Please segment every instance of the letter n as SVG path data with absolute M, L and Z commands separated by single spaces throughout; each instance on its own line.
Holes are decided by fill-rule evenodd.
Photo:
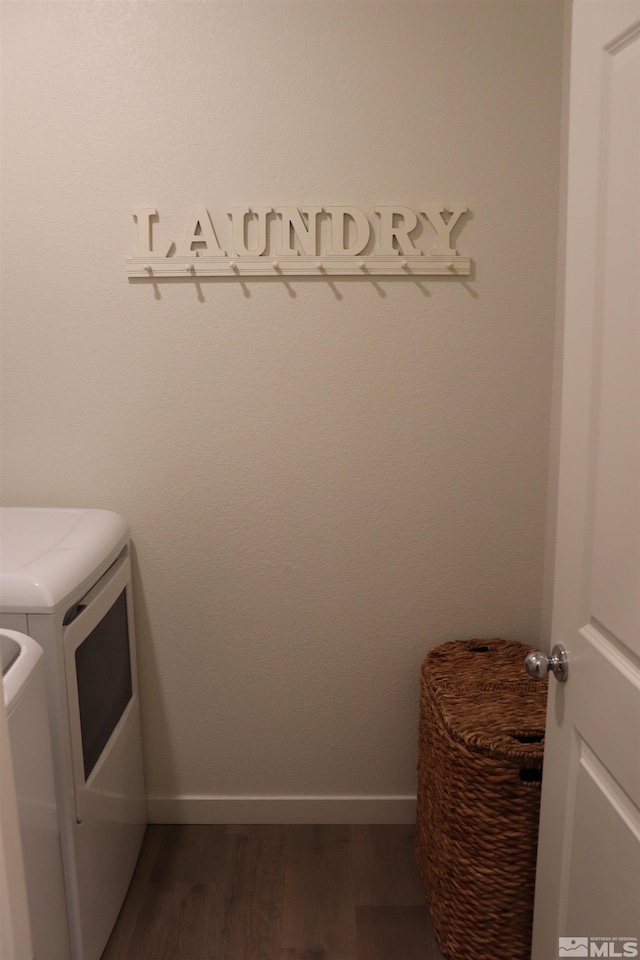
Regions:
M 292 231 L 296 235 L 306 256 L 317 256 L 317 218 L 323 208 L 319 206 L 306 206 L 299 209 L 292 206 L 280 206 L 273 209 L 281 217 L 282 223 L 281 245 L 276 252 L 280 256 L 298 256 L 298 251 L 293 245 Z M 306 224 L 303 219 L 303 214 L 308 219 Z

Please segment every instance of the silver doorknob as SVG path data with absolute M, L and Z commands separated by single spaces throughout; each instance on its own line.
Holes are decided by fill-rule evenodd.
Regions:
M 536 679 L 543 679 L 550 671 L 554 675 L 559 682 L 566 682 L 568 675 L 568 660 L 565 648 L 561 644 L 556 644 L 553 648 L 549 657 L 541 651 L 534 651 L 530 653 L 525 657 L 524 664 L 525 669 L 528 674 Z

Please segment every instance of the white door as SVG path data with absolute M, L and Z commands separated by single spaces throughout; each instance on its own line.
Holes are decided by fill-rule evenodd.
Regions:
M 640 3 L 635 0 L 575 0 L 572 26 L 566 284 L 560 479 L 552 640 L 567 647 L 569 672 L 565 683 L 550 679 L 532 955 L 533 960 L 588 956 L 637 957 L 640 934 L 640 222 Z

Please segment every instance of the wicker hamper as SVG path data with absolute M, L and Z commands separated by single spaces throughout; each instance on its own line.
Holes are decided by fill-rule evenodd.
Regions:
M 523 668 L 523 659 L 532 648 L 507 639 L 452 641 L 430 651 L 423 664 L 421 678 L 416 853 L 434 929 L 442 953 L 452 960 L 529 960 L 546 709 L 547 683 L 529 679 Z

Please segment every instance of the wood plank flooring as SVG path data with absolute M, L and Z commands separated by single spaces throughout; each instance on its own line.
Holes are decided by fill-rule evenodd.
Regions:
M 102 960 L 442 960 L 432 932 L 413 852 L 413 827 L 398 825 L 149 825 L 133 881 Z

